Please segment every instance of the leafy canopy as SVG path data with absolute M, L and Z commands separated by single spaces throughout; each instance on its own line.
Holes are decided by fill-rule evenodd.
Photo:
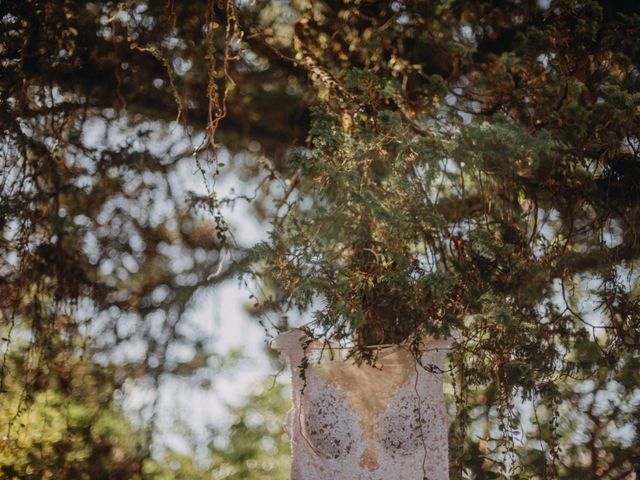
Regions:
M 0 252 L 2 331 L 6 346 L 1 374 L 3 393 L 35 405 L 44 391 L 73 398 L 81 391 L 74 366 L 79 357 L 89 359 L 97 379 L 92 394 L 102 406 L 126 380 L 147 381 L 157 390 L 169 377 L 197 378 L 213 354 L 202 339 L 180 327 L 194 295 L 242 270 L 247 285 L 259 278 L 256 311 L 281 329 L 295 310 L 313 313 L 310 334 L 351 344 L 355 356 L 372 361 L 370 346 L 460 330 L 463 335 L 452 357 L 457 423 L 453 435 L 455 476 L 545 478 L 624 478 L 638 455 L 638 260 L 640 92 L 640 16 L 635 2 L 582 0 L 522 1 L 403 1 L 99 2 L 4 1 L 0 6 L 1 48 L 0 104 L 1 150 Z M 270 240 L 248 250 L 228 231 L 229 207 L 250 198 L 257 217 L 271 221 Z M 231 172 L 258 184 L 254 192 L 219 194 L 219 180 Z M 209 194 L 188 194 L 177 171 L 186 164 L 203 175 Z M 222 166 L 219 145 L 234 153 L 232 166 Z M 153 433 L 142 441 L 141 459 L 149 459 Z M 172 354 L 177 344 L 191 353 L 185 361 Z

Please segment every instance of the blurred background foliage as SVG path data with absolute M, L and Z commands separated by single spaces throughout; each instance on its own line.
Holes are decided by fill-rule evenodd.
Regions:
M 231 428 L 209 431 L 205 443 L 185 426 L 175 426 L 192 445 L 185 451 L 158 446 L 162 386 L 189 385 L 189 389 L 210 389 L 213 378 L 238 368 L 207 341 L 207 332 L 187 317 L 199 299 L 239 275 L 256 302 L 249 308 L 270 334 L 295 323 L 297 312 L 313 315 L 309 333 L 349 343 L 366 360 L 368 344 L 400 341 L 413 334 L 441 334 L 458 327 L 464 334 L 451 360 L 452 478 L 630 478 L 639 458 L 640 384 L 638 275 L 640 83 L 640 13 L 636 2 L 619 0 L 397 1 L 212 0 L 208 2 L 4 0 L 0 5 L 0 269 L 1 347 L 0 470 L 7 478 L 286 478 L 288 452 L 279 422 L 288 406 L 278 382 L 230 410 Z M 272 233 L 267 242 L 240 238 L 231 226 L 250 214 Z M 137 416 L 126 413 L 125 399 L 148 391 Z

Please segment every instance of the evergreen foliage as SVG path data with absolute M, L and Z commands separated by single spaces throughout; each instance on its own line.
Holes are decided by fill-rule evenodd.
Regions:
M 488 424 L 480 444 L 459 452 L 456 476 L 472 470 L 478 478 L 496 478 L 478 471 L 489 469 L 511 478 L 625 477 L 632 471 L 638 443 L 635 426 L 623 436 L 609 422 L 637 416 L 637 375 L 640 304 L 637 299 L 640 210 L 636 190 L 640 144 L 639 11 L 631 2 L 555 1 L 548 6 L 526 2 L 368 2 L 322 3 L 300 9 L 293 42 L 299 63 L 307 69 L 323 102 L 313 110 L 307 149 L 290 158 L 296 185 L 274 227 L 270 243 L 256 250 L 267 261 L 265 272 L 281 290 L 274 304 L 316 311 L 308 330 L 319 337 L 354 342 L 354 354 L 371 361 L 371 346 L 461 330 L 452 368 L 458 386 L 457 445 L 482 410 Z M 527 433 L 516 405 L 527 402 L 536 414 Z M 585 443 L 570 437 L 588 424 Z M 536 440 L 517 447 L 521 434 Z M 579 405 L 580 413 L 572 412 L 567 405 Z M 603 407 L 604 396 L 614 409 Z
M 110 412 L 111 393 L 129 379 L 147 379 L 157 388 L 166 375 L 191 375 L 205 367 L 212 353 L 179 328 L 182 315 L 198 291 L 241 271 L 262 282 L 255 310 L 283 329 L 292 309 L 314 314 L 307 328 L 313 336 L 345 342 L 361 360 L 374 361 L 369 346 L 462 332 L 451 361 L 456 422 L 452 435 L 454 478 L 626 478 L 640 455 L 639 366 L 640 314 L 637 231 L 640 223 L 640 10 L 635 2 L 618 0 L 330 1 L 97 2 L 28 0 L 0 3 L 0 132 L 0 298 L 3 344 L 2 395 L 17 402 L 17 420 L 27 405 L 38 411 L 44 391 L 77 407 L 80 391 Z M 220 143 L 235 153 L 233 169 L 260 182 L 252 198 L 257 216 L 272 221 L 270 240 L 247 251 L 229 233 L 222 209 L 248 197 L 219 197 L 215 183 L 226 170 L 215 154 Z M 189 196 L 175 185 L 180 162 L 200 169 L 211 194 Z M 241 444 L 261 429 L 240 436 L 238 424 L 227 452 L 240 463 L 260 454 Z M 152 475 L 141 466 L 149 459 L 152 436 L 141 440 L 136 475 Z M 168 353 L 175 343 L 191 347 L 192 360 L 176 363 Z M 87 365 L 95 381 L 83 385 L 80 364 Z M 234 260 L 215 275 L 224 251 Z M 101 418 L 79 415 L 99 431 Z M 89 446 L 73 454 L 91 455 Z

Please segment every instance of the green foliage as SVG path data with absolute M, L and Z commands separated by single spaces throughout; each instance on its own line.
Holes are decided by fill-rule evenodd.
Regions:
M 3 402 L 0 417 L 0 424 L 5 425 L 13 422 L 13 433 L 4 440 L 0 453 L 0 473 L 9 480 L 30 478 L 47 479 L 127 479 L 140 478 L 137 474 L 142 459 L 140 446 L 144 437 L 133 431 L 121 412 L 105 408 L 98 404 L 66 398 L 57 391 L 43 391 L 35 395 L 28 409 L 22 415 L 15 417 L 17 398 Z
M 283 429 L 283 422 L 290 407 L 290 393 L 281 383 L 267 382 L 261 391 L 249 397 L 246 403 L 231 410 L 232 422 L 229 431 L 214 437 L 211 453 L 212 457 L 212 473 L 214 478 L 227 478 L 231 480 L 255 480 L 267 478 L 275 480 L 284 480 L 290 477 L 290 450 L 289 441 Z
M 143 407 L 140 429 L 129 427 L 113 397 L 138 389 L 160 392 L 169 380 L 192 385 L 206 384 L 222 365 L 208 338 L 184 314 L 213 286 L 230 278 L 244 261 L 244 254 L 229 240 L 221 210 L 224 200 L 216 198 L 211 173 L 223 168 L 214 153 L 212 134 L 229 86 L 224 83 L 225 47 L 233 38 L 212 25 L 232 22 L 234 9 L 227 5 L 183 4 L 172 13 L 170 6 L 155 2 L 17 1 L 0 2 L 0 283 L 0 431 L 3 478 L 176 478 L 171 469 L 154 463 L 164 439 L 157 438 L 158 398 Z M 293 138 L 291 131 L 274 129 L 262 119 L 262 134 L 249 138 L 240 134 L 252 123 L 236 110 L 227 116 L 226 137 L 234 150 L 245 148 L 249 142 Z M 199 171 L 205 177 L 209 194 L 194 194 L 185 183 L 185 172 Z M 181 478 L 196 478 L 188 473 L 199 469 L 193 458 L 182 458 Z M 209 35 L 203 35 L 203 22 L 210 22 Z M 274 91 L 272 99 L 292 96 Z M 270 76 L 267 72 L 257 80 L 259 85 Z M 257 66 L 244 71 L 252 78 Z
M 107 479 L 202 480 L 214 478 L 283 480 L 289 477 L 290 451 L 288 440 L 283 430 L 283 420 L 290 405 L 288 390 L 281 384 L 268 380 L 261 391 L 250 396 L 245 403 L 231 409 L 232 423 L 229 429 L 211 434 L 211 444 L 208 449 L 209 460 L 204 460 L 169 450 L 158 459 L 150 458 L 147 453 L 145 432 L 132 426 L 118 406 L 109 406 L 86 389 L 82 398 L 72 398 L 56 390 L 41 391 L 29 400 L 28 409 L 18 405 L 25 400 L 18 395 L 5 396 L 0 413 L 0 425 L 13 425 L 0 444 L 0 472 L 6 480 L 35 478 L 40 479 Z M 90 376 L 85 373 L 82 379 L 92 384 Z
M 635 194 L 639 147 L 638 48 L 640 12 L 626 2 L 558 1 L 545 10 L 535 2 L 409 2 L 300 6 L 297 57 L 308 70 L 323 106 L 313 111 L 309 139 L 309 156 L 296 167 L 297 189 L 273 228 L 270 253 L 261 247 L 265 275 L 278 287 L 282 308 L 316 309 L 307 329 L 317 337 L 356 342 L 354 354 L 368 359 L 370 344 L 393 343 L 423 335 L 442 335 L 456 327 L 463 332 L 453 366 L 461 409 L 474 412 L 473 398 L 483 397 L 484 420 L 475 414 L 456 426 L 465 430 L 487 421 L 482 447 L 466 446 L 486 458 L 483 463 L 464 455 L 455 478 L 466 468 L 479 478 L 613 476 L 631 472 L 638 430 L 625 422 L 627 444 L 614 439 L 616 428 L 606 432 L 599 424 L 618 415 L 601 408 L 596 426 L 589 411 L 579 413 L 570 425 L 550 414 L 533 426 L 549 432 L 537 447 L 515 448 L 524 421 L 516 406 L 524 402 L 554 412 L 563 412 L 572 395 L 588 398 L 579 385 L 602 372 L 612 379 L 624 363 L 638 357 L 639 305 L 631 296 L 637 278 L 639 199 Z M 629 392 L 616 391 L 607 380 L 595 384 L 600 396 L 611 395 L 622 404 L 638 394 L 639 384 L 628 384 Z M 583 424 L 590 425 L 591 444 L 577 443 L 574 434 Z
M 255 311 L 278 316 L 277 326 L 285 329 L 289 312 L 296 308 L 313 318 L 307 329 L 315 336 L 355 344 L 354 355 L 369 360 L 367 346 L 447 333 L 454 327 L 463 333 L 451 359 L 456 406 L 454 476 L 479 478 L 624 478 L 638 455 L 639 244 L 640 16 L 636 2 L 582 0 L 524 1 L 420 1 L 94 2 L 25 0 L 0 3 L 1 66 L 0 87 L 0 329 L 4 343 L 0 382 L 7 407 L 26 419 L 33 407 L 38 428 L 60 420 L 42 404 L 44 395 L 71 408 L 68 445 L 52 432 L 46 442 L 6 456 L 20 476 L 28 474 L 25 459 L 37 449 L 47 458 L 56 449 L 86 468 L 103 464 L 85 461 L 100 450 L 105 461 L 121 454 L 102 435 L 119 439 L 128 430 L 110 430 L 87 411 L 102 406 L 107 423 L 121 415 L 112 404 L 112 394 L 127 382 L 145 382 L 157 390 L 168 377 L 197 378 L 215 357 L 198 334 L 184 334 L 183 317 L 197 293 L 241 270 L 262 282 Z M 228 446 L 213 444 L 213 465 L 238 477 L 286 471 L 283 463 L 264 457 L 271 447 L 281 452 L 282 439 L 271 424 L 246 425 L 251 406 L 240 410 Z M 271 238 L 248 252 L 230 233 L 222 210 L 249 198 L 258 218 L 272 221 Z M 132 458 L 143 458 L 135 474 L 168 478 L 205 475 L 194 459 L 174 454 L 168 471 L 150 461 L 155 416 L 148 430 L 125 446 Z M 224 197 L 216 190 L 219 178 L 229 171 L 215 154 L 219 141 L 233 152 L 233 173 L 258 185 L 255 190 Z M 201 172 L 209 193 L 190 194 L 180 187 L 179 165 Z M 74 364 L 84 360 L 93 382 L 85 386 Z M 279 413 L 279 406 L 259 396 L 251 402 Z M 171 355 L 174 346 L 191 352 L 186 360 Z M 258 448 L 258 436 L 274 440 L 267 449 Z M 231 252 L 229 266 L 220 261 L 224 250 Z

